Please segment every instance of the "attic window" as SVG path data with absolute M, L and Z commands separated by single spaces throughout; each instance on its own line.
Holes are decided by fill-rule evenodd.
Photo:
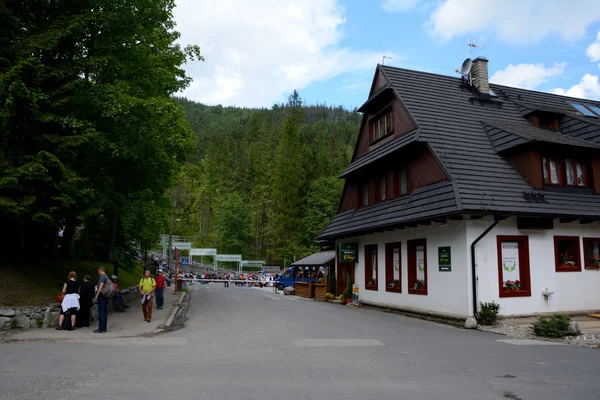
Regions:
M 598 118 L 598 115 L 595 114 L 583 105 L 578 103 L 570 103 L 571 105 L 572 106 L 582 115 L 590 117 Z
M 392 111 L 390 107 L 383 112 L 377 115 L 370 120 L 370 142 L 372 143 L 392 133 L 393 131 Z
M 600 116 L 600 107 L 597 106 L 592 104 L 585 104 L 586 107 L 590 110 L 595 113 L 599 116 Z

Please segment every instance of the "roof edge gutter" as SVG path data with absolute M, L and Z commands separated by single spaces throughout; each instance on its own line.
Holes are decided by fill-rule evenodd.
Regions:
M 495 219 L 493 223 L 478 237 L 472 242 L 471 247 L 471 259 L 472 281 L 472 290 L 473 300 L 472 298 L 473 316 L 477 319 L 479 319 L 477 301 L 477 280 L 476 271 L 475 248 L 476 244 L 488 234 L 500 221 L 499 219 Z

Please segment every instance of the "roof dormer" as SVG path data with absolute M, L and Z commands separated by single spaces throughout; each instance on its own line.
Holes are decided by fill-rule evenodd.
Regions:
M 543 111 L 536 110 L 525 117 L 536 127 L 548 130 L 556 131 L 560 129 L 560 120 L 562 117 L 562 115 L 555 113 Z

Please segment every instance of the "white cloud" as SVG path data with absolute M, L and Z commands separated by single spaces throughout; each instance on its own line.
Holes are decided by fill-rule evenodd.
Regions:
M 382 8 L 389 13 L 403 12 L 415 8 L 422 0 L 385 0 L 382 4 Z
M 516 65 L 510 64 L 504 69 L 496 72 L 490 79 L 491 82 L 508 86 L 517 87 L 528 89 L 533 89 L 548 81 L 548 79 L 562 74 L 566 66 L 566 63 L 562 63 L 556 64 L 552 67 L 546 67 L 541 63 L 539 64 L 520 64 Z
M 579 83 L 566 90 L 559 88 L 553 90 L 552 93 L 573 97 L 597 100 L 600 99 L 600 89 L 599 78 L 597 75 L 585 74 Z
M 600 61 L 600 30 L 597 34 L 597 36 L 596 41 L 590 45 L 587 49 L 586 53 L 592 62 Z
M 453 38 L 475 33 L 497 33 L 502 40 L 509 42 L 529 44 L 538 41 L 551 34 L 557 34 L 568 41 L 582 38 L 585 33 L 585 29 L 590 23 L 600 20 L 600 0 L 580 0 L 568 3 L 558 0 L 444 0 L 433 12 L 428 23 L 430 27 L 430 34 L 445 41 Z
M 367 69 L 373 71 L 381 56 L 380 52 L 362 52 L 339 46 L 345 21 L 342 8 L 337 4 L 337 0 L 272 0 L 238 1 L 230 0 L 205 0 L 200 3 L 196 0 L 178 0 L 174 15 L 183 44 L 198 44 L 206 61 L 186 65 L 186 72 L 195 79 L 191 86 L 182 94 L 186 97 L 209 104 L 248 106 L 268 106 L 285 100 L 282 94 L 305 87 L 311 83 L 347 73 Z

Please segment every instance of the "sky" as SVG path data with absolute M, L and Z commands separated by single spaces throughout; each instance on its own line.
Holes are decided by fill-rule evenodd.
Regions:
M 455 71 L 469 55 L 467 43 L 474 43 L 478 46 L 470 57 L 487 57 L 491 82 L 523 88 L 600 100 L 600 0 L 289 0 L 177 0 L 174 16 L 182 45 L 198 44 L 206 61 L 189 62 L 184 68 L 194 81 L 181 95 L 204 104 L 249 107 L 270 107 L 284 102 L 295 88 L 307 104 L 341 105 L 349 109 L 360 106 L 366 101 L 377 64 L 383 62 L 387 65 L 459 77 Z

